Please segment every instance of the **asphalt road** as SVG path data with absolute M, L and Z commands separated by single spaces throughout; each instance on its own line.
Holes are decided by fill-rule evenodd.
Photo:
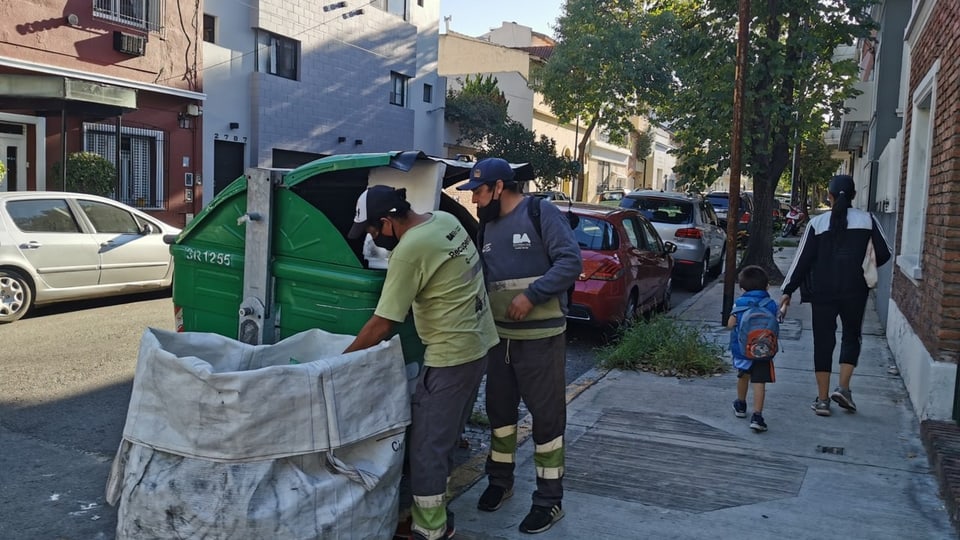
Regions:
M 140 338 L 147 326 L 173 330 L 173 310 L 169 295 L 151 295 L 43 307 L 15 324 L 0 325 L 0 511 L 0 539 L 113 539 L 116 525 L 116 509 L 106 504 L 104 488 L 110 465 L 119 444 L 127 409 Z M 595 348 L 603 343 L 596 330 L 572 324 L 569 333 L 567 379 L 570 383 L 595 365 Z M 677 305 L 692 294 L 675 290 L 673 304 Z

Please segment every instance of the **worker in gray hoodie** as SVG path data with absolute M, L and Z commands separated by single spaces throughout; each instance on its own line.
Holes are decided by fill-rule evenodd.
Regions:
M 582 270 L 581 253 L 567 216 L 549 201 L 524 196 L 511 166 L 504 159 L 488 158 L 480 161 L 472 168 L 469 181 L 457 189 L 472 191 L 480 223 L 477 242 L 479 248 L 491 306 L 500 341 L 487 355 L 486 409 L 492 428 L 491 449 L 485 464 L 489 485 L 479 499 L 478 508 L 483 511 L 495 511 L 512 495 L 520 399 L 524 401 L 533 418 L 534 458 L 537 482 L 532 508 L 518 528 L 525 533 L 539 533 L 547 530 L 564 515 L 562 508 L 566 414 L 565 385 L 566 315 L 569 294 Z

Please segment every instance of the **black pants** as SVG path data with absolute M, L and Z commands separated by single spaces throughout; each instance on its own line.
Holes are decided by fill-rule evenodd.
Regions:
M 842 326 L 842 332 L 839 361 L 842 364 L 850 364 L 857 367 L 862 341 L 861 333 L 867 298 L 866 293 L 862 297 L 826 302 L 812 302 L 812 321 L 814 340 L 814 364 L 816 372 L 832 372 L 833 354 L 836 342 L 837 319 L 839 315 Z
M 537 477 L 537 489 L 533 495 L 533 505 L 552 506 L 562 500 L 563 488 L 564 458 L 563 437 L 566 425 L 565 372 L 566 333 L 546 338 L 529 340 L 504 339 L 488 353 L 486 396 L 486 406 L 492 430 L 491 453 L 487 460 L 486 469 L 490 484 L 508 488 L 513 486 L 519 402 L 522 398 L 532 416 L 532 434 L 535 445 L 534 455 Z

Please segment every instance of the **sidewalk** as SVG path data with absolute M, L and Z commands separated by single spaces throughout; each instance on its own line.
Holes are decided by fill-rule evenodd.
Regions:
M 685 379 L 659 377 L 648 373 L 617 371 L 587 374 L 597 380 L 569 401 L 564 509 L 567 515 L 539 539 L 671 538 L 676 539 L 727 538 L 768 538 L 935 539 L 956 538 L 920 437 L 920 427 L 899 376 L 886 373 L 893 361 L 872 303 L 868 305 L 861 357 L 853 386 L 858 412 L 852 415 L 835 406 L 831 417 L 816 417 L 808 406 L 816 394 L 812 362 L 812 336 L 809 304 L 799 304 L 796 296 L 781 331 L 781 352 L 776 359 L 777 383 L 768 386 L 764 415 L 770 431 L 757 435 L 748 428 L 748 420 L 734 417 L 730 403 L 735 398 L 735 375 L 731 372 L 716 377 Z M 515 495 L 496 513 L 479 512 L 475 505 L 487 482 L 482 478 L 453 500 L 450 507 L 456 514 L 457 539 L 530 539 L 516 529 L 530 507 L 530 494 L 536 488 L 530 438 L 518 450 Z M 723 293 L 722 278 L 672 312 L 676 316 L 702 326 L 722 344 L 729 338 L 719 322 Z M 792 260 L 796 248 L 787 248 L 775 255 L 778 264 L 784 271 Z

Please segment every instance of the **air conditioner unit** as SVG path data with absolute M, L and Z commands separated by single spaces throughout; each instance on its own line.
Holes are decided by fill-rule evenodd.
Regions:
M 145 36 L 134 35 L 118 31 L 114 31 L 114 49 L 122 53 L 135 56 L 141 56 L 145 55 L 147 40 Z

